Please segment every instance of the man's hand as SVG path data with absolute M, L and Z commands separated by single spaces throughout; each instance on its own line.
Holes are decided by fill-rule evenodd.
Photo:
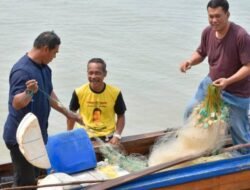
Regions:
M 80 114 L 73 112 L 69 110 L 67 112 L 67 118 L 70 120 L 72 120 L 82 125 L 84 125 L 83 119 L 82 118 Z
M 191 69 L 192 63 L 191 65 L 191 61 L 187 60 L 189 61 L 183 61 L 185 62 L 181 63 L 180 67 L 180 71 L 185 73 L 187 70 Z
M 224 89 L 228 86 L 228 82 L 226 78 L 222 78 L 218 79 L 214 81 L 213 80 L 213 85 L 217 87 L 218 87 L 223 90 Z
M 33 92 L 34 94 L 37 93 L 38 89 L 38 84 L 36 80 L 34 79 L 26 81 L 25 85 L 26 83 L 26 89 Z
M 111 144 L 116 145 L 120 144 L 120 139 L 114 136 L 113 136 L 111 140 L 108 142 Z

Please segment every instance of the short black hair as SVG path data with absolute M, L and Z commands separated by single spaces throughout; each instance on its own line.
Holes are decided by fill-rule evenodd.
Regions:
M 226 12 L 228 12 L 229 8 L 229 4 L 227 0 L 210 0 L 207 5 L 207 10 L 210 6 L 210 8 L 215 8 L 222 7 L 222 9 Z
M 61 44 L 61 41 L 57 34 L 53 31 L 46 31 L 42 33 L 35 39 L 33 46 L 34 47 L 38 49 L 42 48 L 42 47 L 46 46 L 51 50 L 55 48 L 57 48 L 55 47 Z
M 97 63 L 101 64 L 104 72 L 108 72 L 106 70 L 106 64 L 104 60 L 100 58 L 93 58 L 88 61 L 88 65 L 91 63 Z
M 96 107 L 93 111 L 93 113 L 97 111 L 100 111 L 98 112 L 102 113 L 102 110 L 101 109 Z

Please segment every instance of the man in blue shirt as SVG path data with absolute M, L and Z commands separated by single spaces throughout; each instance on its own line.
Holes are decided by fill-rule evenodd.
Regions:
M 47 131 L 49 114 L 50 114 L 51 107 L 62 113 L 68 118 L 80 123 L 82 122 L 81 117 L 74 113 L 69 111 L 58 103 L 58 98 L 53 90 L 52 79 L 52 71 L 48 65 L 56 56 L 59 50 L 59 47 L 61 42 L 59 37 L 52 31 L 48 31 L 40 34 L 35 40 L 32 49 L 20 59 L 16 63 L 11 70 L 9 78 L 9 83 L 10 87 L 9 92 L 9 99 L 8 103 L 9 113 L 4 128 L 3 138 L 9 150 L 14 168 L 14 186 L 34 185 L 36 182 L 36 173 L 37 169 L 28 162 L 26 160 L 20 152 L 16 138 L 16 132 L 19 124 L 24 116 L 29 112 L 35 114 L 38 119 L 45 145 L 47 143 L 48 135 Z

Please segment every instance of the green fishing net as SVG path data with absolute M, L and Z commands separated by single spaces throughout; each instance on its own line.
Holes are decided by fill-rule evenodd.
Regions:
M 207 95 L 202 103 L 195 107 L 193 114 L 197 115 L 196 116 L 196 126 L 199 127 L 207 128 L 213 126 L 214 123 L 221 122 L 227 122 L 229 115 L 229 110 L 227 105 L 225 104 L 220 95 L 220 90 L 219 88 L 212 85 L 209 85 L 207 91 Z
M 185 127 L 180 128 L 172 138 L 167 135 L 161 138 L 165 140 L 160 140 L 155 143 L 152 150 L 148 161 L 145 156 L 134 154 L 128 155 L 124 154 L 121 150 L 116 148 L 110 144 L 102 142 L 99 138 L 98 142 L 101 144 L 100 151 L 105 159 L 111 164 L 117 165 L 122 168 L 130 172 L 140 171 L 145 168 L 149 165 L 150 166 L 165 162 L 174 160 L 187 155 L 199 152 L 204 152 L 210 150 L 214 150 L 214 152 L 222 147 L 225 142 L 226 131 L 227 127 L 228 111 L 229 113 L 228 106 L 222 101 L 220 89 L 212 85 L 208 85 L 207 94 L 203 102 L 196 106 L 191 115 L 188 122 L 186 123 Z
M 138 154 L 134 154 L 126 155 L 123 153 L 122 153 L 120 149 L 108 143 L 104 143 L 101 139 L 97 139 L 101 145 L 99 149 L 103 156 L 108 162 L 109 163 L 113 165 L 117 165 L 121 168 L 126 170 L 129 172 L 133 172 L 142 170 L 147 167 L 147 160 L 145 156 Z

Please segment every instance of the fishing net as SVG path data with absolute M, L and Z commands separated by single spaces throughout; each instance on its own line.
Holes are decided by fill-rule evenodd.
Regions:
M 132 172 L 139 171 L 147 167 L 147 159 L 145 156 L 138 154 L 134 154 L 126 155 L 123 151 L 122 153 L 122 149 L 114 146 L 108 143 L 104 143 L 101 139 L 97 138 L 95 139 L 101 144 L 100 149 L 99 149 L 105 159 L 109 164 L 116 165 L 125 170 L 129 172 Z
M 181 128 L 177 130 L 175 134 L 171 136 L 167 135 L 158 140 L 154 145 L 149 156 L 148 165 L 151 166 L 166 162 L 173 161 L 180 158 L 194 154 L 209 152 L 215 152 L 221 148 L 225 143 L 227 135 L 228 123 L 227 125 L 228 113 L 228 108 L 223 101 L 220 96 L 220 90 L 212 85 L 208 85 L 207 95 L 203 102 L 196 106 L 193 111 L 185 125 Z

